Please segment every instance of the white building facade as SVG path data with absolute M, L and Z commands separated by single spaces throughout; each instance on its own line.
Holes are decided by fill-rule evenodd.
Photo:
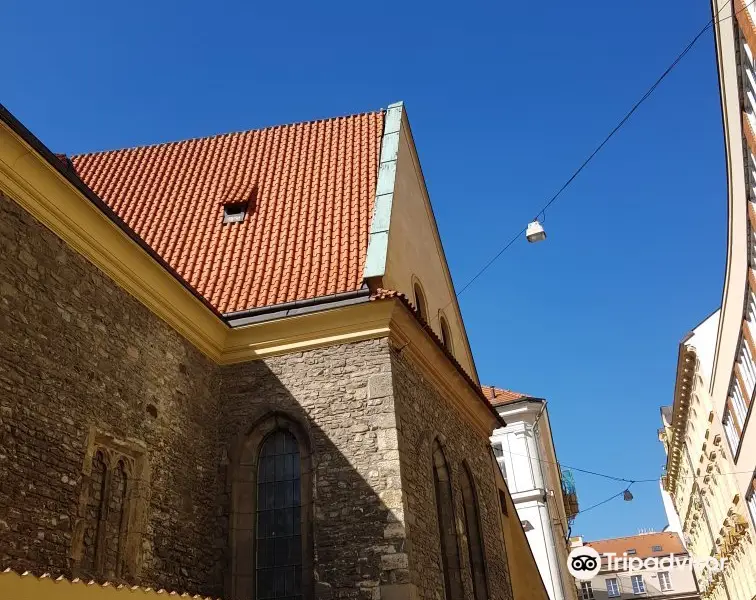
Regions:
M 526 396 L 502 389 L 483 386 L 483 390 L 507 423 L 506 427 L 495 430 L 491 440 L 493 450 L 505 478 L 518 514 L 549 596 L 550 600 L 577 600 L 574 581 L 567 569 L 567 556 L 569 552 L 569 523 L 577 512 L 577 498 L 570 473 L 562 473 L 557 462 L 545 400 Z

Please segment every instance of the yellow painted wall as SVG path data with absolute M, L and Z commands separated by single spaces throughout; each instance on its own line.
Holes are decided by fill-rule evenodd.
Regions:
M 426 192 L 419 162 L 412 141 L 406 114 L 402 118 L 385 273 L 383 280 L 384 287 L 403 292 L 415 303 L 413 287 L 415 279 L 419 280 L 424 291 L 428 312 L 427 319 L 441 338 L 440 320 L 436 318 L 440 309 L 447 320 L 452 337 L 452 350 L 456 358 L 467 372 L 477 381 L 477 376 L 463 323 L 455 298 L 451 281 L 432 210 Z
M 513 593 L 513 597 L 517 600 L 548 600 L 548 594 L 544 585 L 534 557 L 519 519 L 516 509 L 497 464 L 492 454 L 492 466 L 499 490 L 503 492 L 506 500 L 506 516 L 502 515 L 502 526 Z

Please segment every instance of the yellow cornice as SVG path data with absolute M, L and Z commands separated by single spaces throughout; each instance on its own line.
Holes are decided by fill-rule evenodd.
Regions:
M 388 336 L 390 331 L 390 322 L 394 303 L 382 301 L 373 302 L 369 301 L 323 311 L 264 322 L 230 330 L 225 346 L 218 361 L 221 364 L 230 364 L 296 352 L 310 350 L 320 347 Z
M 672 422 L 670 427 L 669 446 L 666 469 L 665 489 L 674 496 L 676 492 L 677 479 L 683 457 L 682 449 L 685 443 L 684 436 L 690 405 L 691 392 L 693 387 L 695 366 L 697 358 L 695 348 L 681 343 L 679 349 L 674 401 L 673 406 Z
M 143 303 L 211 359 L 219 360 L 229 328 L 216 315 L 87 198 L 69 181 L 4 123 L 0 127 L 0 191 L 17 202 L 39 221 L 116 282 L 120 286 Z
M 401 301 L 394 299 L 357 303 L 336 308 L 231 329 L 221 318 L 107 214 L 4 122 L 0 122 L 0 191 L 19 204 L 39 221 L 175 330 L 216 364 L 225 365 L 362 340 L 389 337 L 407 359 L 418 365 L 424 377 L 435 386 L 443 398 L 483 435 L 488 436 L 499 423 L 493 411 L 483 400 L 472 385 L 453 364 Z
M 392 343 L 400 349 L 403 357 L 419 367 L 423 374 L 447 401 L 485 436 L 490 436 L 493 430 L 501 425 L 491 409 L 484 403 L 475 390 L 458 369 L 454 367 L 444 353 L 421 326 L 405 305 L 397 300 L 393 300 L 394 307 L 390 326 Z

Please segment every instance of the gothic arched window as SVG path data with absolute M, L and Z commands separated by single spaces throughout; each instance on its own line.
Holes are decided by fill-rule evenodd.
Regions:
M 451 482 L 448 466 L 442 449 L 437 439 L 433 443 L 432 453 L 433 461 L 433 471 L 437 516 L 441 548 L 441 563 L 443 574 L 445 590 L 445 596 L 447 600 L 460 600 L 464 597 L 461 579 L 459 553 L 458 549 Z
M 441 338 L 444 345 L 450 352 L 453 352 L 452 342 L 452 338 L 449 326 L 447 321 L 445 317 L 441 316 L 440 320 Z
M 298 424 L 280 413 L 262 420 L 236 447 L 231 474 L 232 482 L 231 533 L 231 588 L 227 596 L 234 599 L 251 598 L 258 600 L 280 599 L 295 600 L 312 596 L 313 580 L 313 563 L 311 533 L 312 485 L 308 436 Z
M 473 478 L 468 466 L 464 464 L 461 470 L 461 483 L 466 533 L 474 595 L 477 600 L 486 600 L 488 596 L 488 589 L 485 568 L 485 561 L 483 547 L 483 539 L 481 533 L 477 498 Z
M 256 566 L 256 600 L 263 600 L 271 598 L 296 598 L 302 596 L 301 490 L 301 473 L 299 447 L 296 438 L 289 432 L 280 429 L 268 434 L 261 447 L 257 481 Z
M 422 288 L 419 282 L 415 282 L 414 286 L 415 306 L 420 317 L 424 319 L 424 320 L 428 320 L 427 307 L 425 296 Z

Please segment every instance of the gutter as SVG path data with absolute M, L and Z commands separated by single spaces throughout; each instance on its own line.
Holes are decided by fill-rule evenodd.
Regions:
M 361 289 L 312 298 L 259 307 L 228 313 L 222 315 L 224 322 L 232 328 L 293 316 L 301 315 L 360 303 L 369 302 L 371 293 L 369 289 L 364 285 Z

